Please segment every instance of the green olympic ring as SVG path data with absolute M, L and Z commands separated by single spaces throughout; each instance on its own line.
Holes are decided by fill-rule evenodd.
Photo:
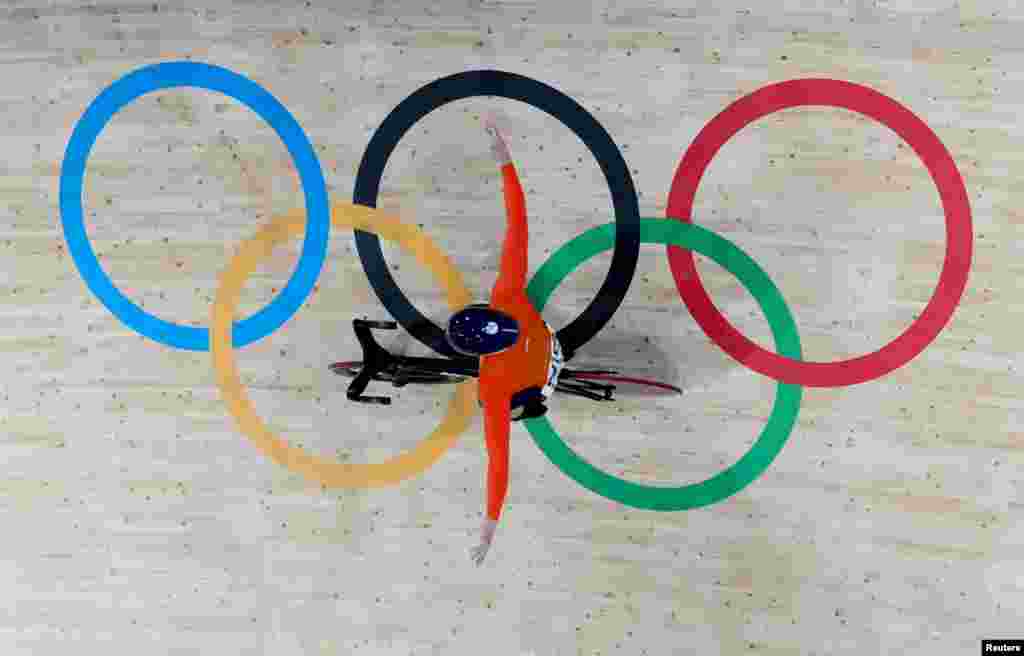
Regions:
M 735 464 L 711 478 L 699 483 L 675 487 L 642 485 L 613 476 L 593 466 L 571 449 L 556 432 L 546 417 L 527 419 L 524 423 L 534 441 L 549 460 L 565 474 L 594 493 L 634 508 L 663 511 L 676 511 L 710 505 L 735 494 L 763 474 L 785 444 L 795 424 L 802 395 L 802 385 L 777 383 L 776 399 L 767 423 L 751 449 Z M 779 355 L 798 360 L 803 358 L 796 324 L 778 288 L 752 258 L 727 239 L 696 225 L 663 218 L 642 218 L 641 223 L 641 243 L 679 246 L 709 257 L 734 275 L 753 296 L 768 320 Z M 528 285 L 527 294 L 540 312 L 555 289 L 567 275 L 593 256 L 614 248 L 615 224 L 606 224 L 587 231 L 562 246 L 538 271 Z

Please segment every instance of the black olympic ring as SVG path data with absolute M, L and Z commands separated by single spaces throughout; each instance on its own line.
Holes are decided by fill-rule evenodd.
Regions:
M 603 126 L 573 99 L 546 84 L 525 76 L 496 70 L 466 71 L 438 79 L 420 88 L 397 105 L 376 130 L 367 146 L 358 170 L 353 195 L 353 203 L 376 207 L 380 183 L 388 158 L 402 137 L 419 119 L 446 103 L 475 96 L 496 96 L 523 102 L 547 113 L 567 127 L 582 141 L 596 158 L 611 191 L 615 218 L 615 243 L 610 269 L 594 300 L 577 318 L 557 332 L 566 361 L 607 324 L 624 300 L 635 273 L 640 247 L 640 219 L 637 195 L 630 172 L 621 152 Z M 384 259 L 377 235 L 357 230 L 355 234 L 356 248 L 365 272 L 379 299 L 395 320 L 424 345 L 447 357 L 462 358 L 447 343 L 443 329 L 421 314 L 398 287 Z

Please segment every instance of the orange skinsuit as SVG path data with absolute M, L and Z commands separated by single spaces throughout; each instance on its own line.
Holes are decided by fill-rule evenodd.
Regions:
M 487 519 L 498 521 L 506 496 L 508 483 L 510 427 L 512 398 L 517 393 L 532 387 L 545 388 L 552 378 L 552 360 L 560 361 L 561 355 L 556 338 L 528 298 L 526 292 L 528 230 L 524 194 L 513 164 L 507 163 L 501 167 L 507 216 L 507 229 L 501 258 L 499 275 L 493 289 L 490 306 L 513 317 L 518 323 L 520 332 L 518 341 L 505 351 L 480 357 L 479 398 L 483 407 L 485 436 L 489 457 L 487 484 Z

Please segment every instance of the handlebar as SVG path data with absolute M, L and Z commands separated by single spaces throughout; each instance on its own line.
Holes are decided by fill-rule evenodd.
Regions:
M 349 400 L 358 402 L 385 405 L 391 405 L 391 398 L 384 396 L 373 396 L 363 395 L 363 392 L 376 374 L 390 366 L 393 356 L 377 343 L 372 334 L 371 329 L 396 330 L 398 326 L 396 322 L 390 321 L 374 321 L 359 319 L 353 319 L 353 329 L 363 351 L 363 368 L 349 386 L 346 395 Z

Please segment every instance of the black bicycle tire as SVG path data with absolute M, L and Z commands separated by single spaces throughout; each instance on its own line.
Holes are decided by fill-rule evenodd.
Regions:
M 417 372 L 413 369 L 413 373 L 406 376 L 409 384 L 433 385 L 461 383 L 468 377 L 459 375 L 440 372 Z M 344 361 L 332 363 L 329 368 L 333 373 L 350 378 L 355 378 L 361 370 L 363 365 L 363 361 Z M 378 372 L 371 380 L 378 382 L 394 383 L 394 376 L 386 372 Z
M 683 390 L 675 385 L 655 380 L 626 375 L 617 372 L 605 373 L 606 369 L 598 371 L 572 371 L 570 376 L 564 379 L 569 380 L 588 380 L 598 382 L 604 382 L 615 385 L 628 385 L 654 389 L 658 390 L 663 393 L 673 392 L 677 394 L 682 394 Z

